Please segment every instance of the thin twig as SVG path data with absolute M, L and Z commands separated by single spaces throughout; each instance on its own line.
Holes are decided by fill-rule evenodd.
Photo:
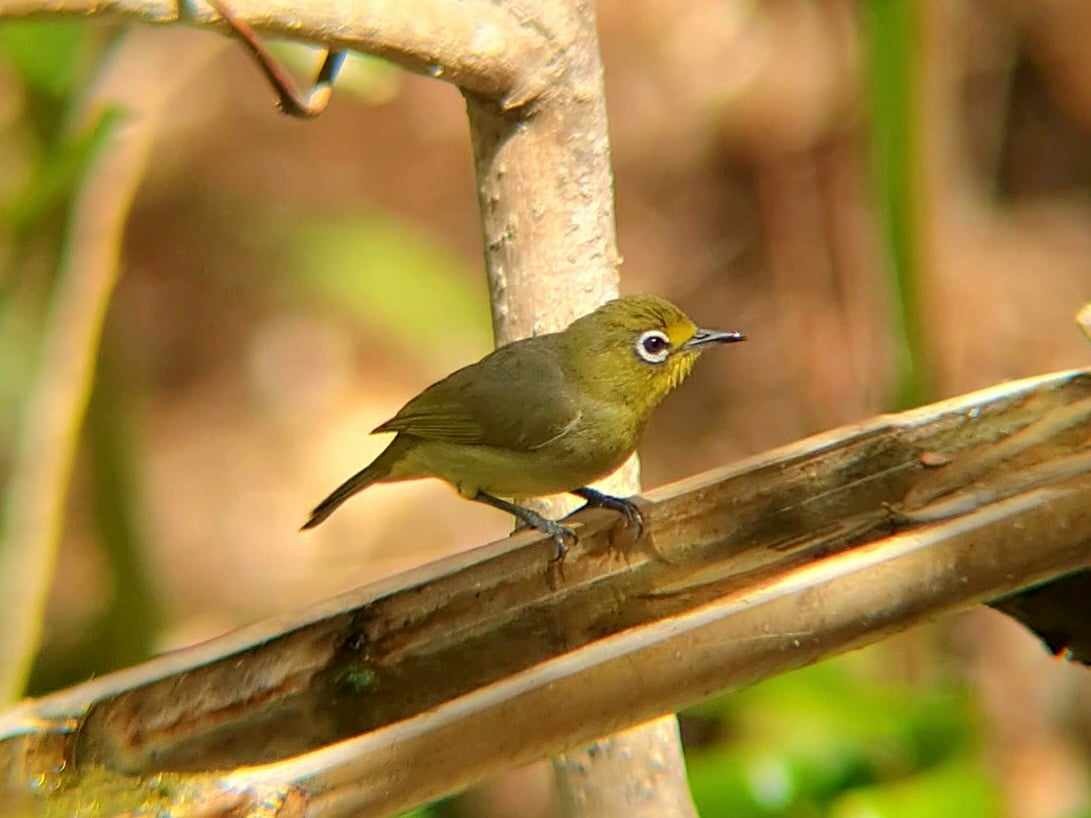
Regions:
M 240 38 L 277 94 L 279 109 L 285 114 L 299 118 L 314 118 L 321 114 L 328 106 L 336 78 L 347 56 L 347 51 L 326 49 L 322 64 L 311 90 L 305 98 L 298 89 L 293 79 L 262 43 L 248 23 L 237 16 L 224 0 L 208 0 L 209 4 L 220 13 Z

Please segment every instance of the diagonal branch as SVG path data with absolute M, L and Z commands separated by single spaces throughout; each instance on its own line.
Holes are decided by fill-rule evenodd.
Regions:
M 1091 468 L 1087 437 L 1091 370 L 1034 378 L 828 433 L 661 489 L 646 502 L 650 539 L 640 546 L 612 539 L 615 516 L 599 511 L 582 514 L 581 543 L 571 551 L 560 588 L 547 581 L 551 542 L 525 533 L 327 601 L 296 617 L 277 619 L 47 697 L 0 716 L 0 781 L 28 781 L 58 815 L 96 797 L 104 782 L 146 801 L 148 788 L 170 795 L 163 810 L 239 792 L 297 809 L 244 815 L 379 816 L 412 806 L 516 764 L 565 750 L 703 698 L 873 641 L 923 621 L 1091 567 Z M 995 465 L 947 491 L 974 497 L 938 510 L 929 522 L 902 525 L 891 511 L 944 468 L 940 463 L 990 462 Z M 1079 406 L 1086 416 L 1081 424 L 1050 424 Z
M 554 56 L 546 34 L 518 13 L 518 2 L 496 3 L 486 0 L 357 0 L 348 4 L 339 0 L 232 0 L 234 15 L 259 33 L 283 37 L 338 49 L 348 49 L 383 57 L 413 71 L 445 79 L 474 94 L 497 101 L 506 109 L 518 107 L 540 97 L 557 77 Z M 158 24 L 183 23 L 204 27 L 226 28 L 222 19 L 208 3 L 189 0 L 3 0 L 0 4 L 0 19 L 45 16 L 123 16 L 138 22 Z

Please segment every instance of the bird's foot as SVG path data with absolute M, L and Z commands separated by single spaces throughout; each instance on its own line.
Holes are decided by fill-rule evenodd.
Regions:
M 517 518 L 523 524 L 517 529 L 524 527 L 531 527 L 547 535 L 552 539 L 554 546 L 554 555 L 551 560 L 551 564 L 561 564 L 568 550 L 569 544 L 575 545 L 578 541 L 578 537 L 572 529 L 561 525 L 557 522 L 546 518 L 532 510 L 515 504 L 479 490 L 473 499 L 508 512 Z
M 554 554 L 550 562 L 558 563 L 563 561 L 570 545 L 575 545 L 578 541 L 578 537 L 572 529 L 562 525 L 556 521 L 546 518 L 534 511 L 521 507 L 517 507 L 519 523 L 515 530 L 516 533 L 532 528 L 550 537 L 554 545 Z
M 575 545 L 578 541 L 578 537 L 572 529 L 562 525 L 556 521 L 545 518 L 540 515 L 534 514 L 535 519 L 528 519 L 527 524 L 546 535 L 552 539 L 554 546 L 554 554 L 550 562 L 559 563 L 564 560 L 570 545 Z
M 635 538 L 638 542 L 643 536 L 645 525 L 643 514 L 638 506 L 630 500 L 605 494 L 596 490 L 584 487 L 573 491 L 572 493 L 583 498 L 586 502 L 578 511 L 588 508 L 598 507 L 618 512 L 624 517 L 626 527 L 635 529 Z

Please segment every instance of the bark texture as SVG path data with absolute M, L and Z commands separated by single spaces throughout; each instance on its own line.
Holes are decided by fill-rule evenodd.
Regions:
M 588 0 L 543 5 L 541 19 L 560 72 L 547 93 L 527 107 L 511 113 L 496 103 L 468 93 L 467 101 L 472 133 L 496 344 L 557 330 L 619 294 L 613 188 L 605 94 L 593 3 Z M 688 788 L 676 717 L 669 716 L 556 759 L 554 765 L 564 813 L 572 818 L 629 814 L 677 818 L 697 815 Z M 627 496 L 640 491 L 636 457 L 603 484 L 606 490 Z M 537 502 L 540 511 L 558 517 L 576 505 L 569 498 Z
M 597 509 L 579 515 L 583 539 L 570 551 L 564 584 L 551 586 L 543 569 L 553 545 L 530 531 L 331 599 L 297 615 L 280 617 L 31 702 L 0 715 L 0 809 L 18 800 L 4 785 L 44 802 L 54 815 L 114 816 L 153 802 L 165 818 L 181 818 L 233 791 L 253 797 L 236 818 L 382 818 L 513 767 L 564 751 L 570 768 L 562 792 L 570 808 L 609 815 L 652 815 L 662 778 L 682 765 L 667 743 L 640 738 L 649 763 L 632 772 L 611 764 L 628 753 L 626 729 L 707 697 L 871 642 L 936 616 L 1091 568 L 1091 456 L 1083 446 L 1091 410 L 1091 373 L 1081 371 L 1036 378 L 834 431 L 652 492 L 643 505 L 649 523 L 647 547 L 618 550 L 614 514 Z M 596 743 L 596 783 L 584 788 L 580 746 L 603 734 L 615 734 Z M 601 768 L 625 794 L 603 793 Z M 1068 621 L 1081 624 L 1087 619 L 1077 597 Z M 117 809 L 97 813 L 109 791 Z

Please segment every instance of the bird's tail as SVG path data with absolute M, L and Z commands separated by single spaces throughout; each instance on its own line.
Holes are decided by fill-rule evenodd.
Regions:
M 392 467 L 401 454 L 400 448 L 395 446 L 396 439 L 370 464 L 345 481 L 311 511 L 310 516 L 300 530 L 311 529 L 323 522 L 342 504 L 352 496 L 376 482 L 383 480 L 390 475 Z

